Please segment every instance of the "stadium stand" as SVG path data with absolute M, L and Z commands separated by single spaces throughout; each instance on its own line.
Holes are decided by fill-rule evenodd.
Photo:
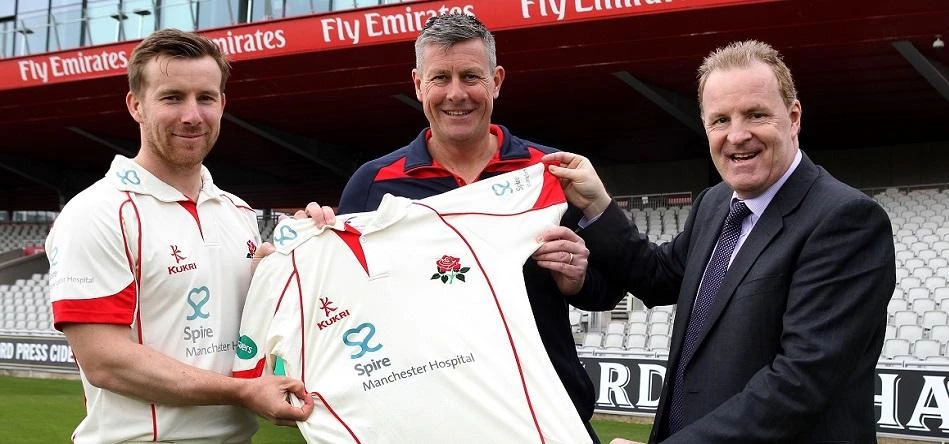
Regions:
M 947 346 L 949 342 L 949 220 L 949 187 L 931 187 L 890 188 L 882 190 L 872 190 L 868 193 L 885 208 L 891 219 L 897 262 L 897 287 L 887 308 L 886 340 L 880 364 L 902 364 L 909 361 L 941 364 L 949 361 Z M 605 329 L 591 329 L 587 323 L 576 336 L 581 354 L 595 354 L 606 349 L 603 336 L 625 332 L 625 349 L 628 354 L 661 356 L 668 353 L 668 345 L 675 314 L 673 306 L 662 306 L 649 309 L 630 294 L 613 312 L 602 314 L 585 312 L 585 316 L 607 316 L 599 322 Z M 625 213 L 650 240 L 661 243 L 670 239 L 682 228 L 690 209 L 690 205 L 659 205 L 653 208 L 631 208 Z M 615 343 L 611 339 L 610 350 L 615 350 Z M 628 202 L 638 202 L 638 197 Z
M 12 284 L 0 285 L 0 299 L 3 309 L 3 317 L 0 321 L 0 330 L 52 331 L 51 314 L 47 298 L 48 274 L 34 274 L 28 279 L 18 279 Z
M 52 325 L 52 316 L 48 300 L 48 273 L 34 273 L 30 275 L 7 278 L 8 282 L 0 282 L 0 331 L 15 333 L 36 333 L 44 335 L 57 334 Z M 0 259 L 0 270 L 6 264 L 24 257 L 24 249 L 37 248 L 41 252 L 51 224 L 47 222 L 0 222 L 0 253 L 7 252 Z M 277 217 L 260 217 L 258 222 L 263 240 L 268 241 L 272 239 L 273 230 L 278 221 Z
M 49 223 L 0 223 L 0 252 L 28 247 L 42 246 L 49 231 Z

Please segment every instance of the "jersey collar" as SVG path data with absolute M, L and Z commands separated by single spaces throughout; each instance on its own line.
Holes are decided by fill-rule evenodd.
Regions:
M 433 169 L 440 171 L 448 171 L 433 159 L 427 148 L 427 142 L 431 137 L 431 129 L 426 127 L 409 146 L 404 166 L 404 172 L 408 177 L 429 172 Z M 511 161 L 519 161 L 532 157 L 527 145 L 523 140 L 513 137 L 505 126 L 491 124 L 489 128 L 490 133 L 498 137 L 499 147 L 485 170 L 492 170 L 494 165 Z
M 133 160 L 120 155 L 116 155 L 105 177 L 117 190 L 140 194 L 149 195 L 161 201 L 170 202 L 189 200 L 185 195 L 170 185 L 159 179 Z M 208 169 L 202 165 L 201 170 L 202 187 L 199 194 L 198 202 L 213 198 L 224 198 L 224 193 L 215 185 Z

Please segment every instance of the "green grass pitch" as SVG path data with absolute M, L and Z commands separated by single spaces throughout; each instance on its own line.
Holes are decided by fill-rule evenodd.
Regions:
M 0 442 L 25 444 L 68 443 L 71 433 L 84 415 L 83 395 L 80 382 L 71 380 L 18 378 L 0 375 L 0 438 Z M 594 420 L 594 427 L 604 444 L 619 436 L 643 442 L 647 440 L 651 425 Z M 260 431 L 253 438 L 254 444 L 284 444 L 305 442 L 295 428 L 277 427 L 261 419 Z

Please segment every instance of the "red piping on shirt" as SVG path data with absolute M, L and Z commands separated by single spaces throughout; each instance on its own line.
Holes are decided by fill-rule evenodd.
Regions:
M 546 442 L 535 412 L 526 383 L 522 366 L 510 330 L 499 301 L 490 279 L 487 275 L 481 263 L 479 258 L 465 237 L 437 211 L 433 208 L 420 202 L 414 202 L 430 210 L 464 242 L 475 260 L 478 267 L 484 277 L 494 299 L 500 317 L 509 341 L 521 381 L 527 404 L 540 439 L 541 444 Z
M 119 212 L 120 229 L 122 233 L 127 257 L 131 266 L 133 263 L 133 258 L 131 253 L 128 248 L 128 244 L 124 228 L 124 217 L 122 212 L 122 208 L 126 204 L 131 204 L 133 210 L 136 218 L 138 235 L 137 244 L 137 250 L 138 254 L 134 257 L 134 265 L 132 271 L 135 278 L 133 283 L 137 283 L 136 296 L 140 295 L 141 285 L 141 281 L 142 229 L 141 218 L 137 207 L 131 197 L 130 192 L 126 192 L 127 200 L 120 205 Z M 138 309 L 135 315 L 136 320 L 138 341 L 140 345 L 144 343 L 143 334 L 143 329 L 141 313 L 141 300 L 139 297 L 138 302 Z M 153 427 L 153 441 L 157 443 L 159 434 L 158 430 L 157 407 L 154 403 L 150 403 L 151 416 Z
M 315 395 L 319 398 L 321 402 L 338 422 L 344 427 L 353 439 L 357 444 L 361 444 L 361 442 L 356 436 L 353 431 L 339 416 L 334 410 L 326 401 L 324 397 L 318 392 L 312 392 L 311 395 Z

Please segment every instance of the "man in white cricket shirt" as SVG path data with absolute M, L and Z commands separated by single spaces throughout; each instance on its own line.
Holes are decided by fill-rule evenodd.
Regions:
M 135 159 L 116 156 L 107 175 L 71 200 L 57 219 L 46 243 L 50 266 L 50 288 L 55 327 L 64 332 L 80 367 L 88 413 L 71 438 L 76 444 L 149 441 L 192 443 L 247 443 L 257 428 L 253 412 L 284 426 L 307 418 L 313 405 L 301 382 L 281 376 L 249 380 L 230 378 L 240 315 L 260 239 L 254 212 L 240 199 L 217 188 L 202 163 L 218 137 L 225 100 L 223 91 L 230 67 L 218 48 L 206 38 L 171 29 L 155 32 L 134 49 L 129 64 L 128 111 L 140 127 L 141 146 Z M 302 400 L 296 408 L 285 401 L 288 394 Z

